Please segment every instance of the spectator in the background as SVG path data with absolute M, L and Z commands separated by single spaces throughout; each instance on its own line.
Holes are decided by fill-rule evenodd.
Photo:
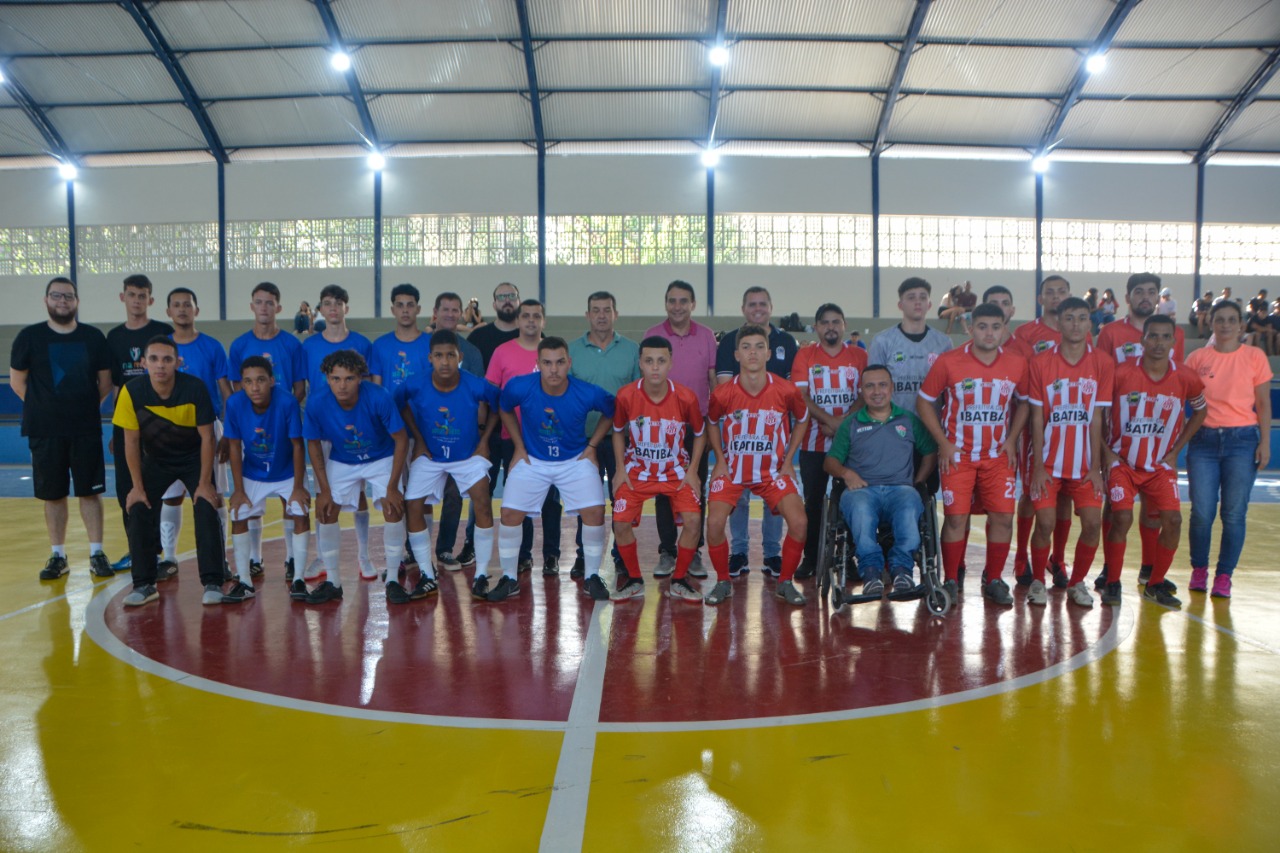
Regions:
M 1160 295 L 1160 300 L 1157 306 L 1156 313 L 1168 315 L 1176 321 L 1177 313 L 1177 302 L 1173 297 L 1171 289 L 1167 287 L 1161 290 Z
M 945 334 L 950 334 L 956 319 L 964 315 L 966 311 L 962 303 L 961 297 L 964 289 L 958 285 L 953 287 L 943 297 L 940 304 L 938 314 L 940 319 L 946 320 Z
M 1208 337 L 1211 308 L 1215 302 L 1212 292 L 1205 292 L 1193 304 L 1189 320 L 1190 324 L 1194 326 L 1202 339 Z
M 1276 354 L 1277 350 L 1277 340 L 1275 327 L 1273 326 L 1269 312 L 1270 307 L 1266 299 L 1266 290 L 1260 292 L 1259 296 L 1250 301 L 1250 311 L 1245 317 L 1245 342 L 1260 348 L 1268 356 Z
M 1264 317 L 1269 313 L 1270 307 L 1270 303 L 1267 290 L 1261 289 L 1255 297 L 1250 300 L 1248 310 L 1248 314 Z
M 478 298 L 472 297 L 464 310 L 462 318 L 462 325 L 468 328 L 474 328 L 485 323 L 479 305 Z
M 312 311 L 308 302 L 304 300 L 300 304 L 298 311 L 295 316 L 294 323 L 295 334 L 301 337 L 311 332 L 313 319 Z
M 850 332 L 848 337 L 850 345 L 858 347 L 865 351 L 867 348 L 866 344 L 861 339 L 861 333 L 856 330 Z
M 1098 296 L 1098 289 L 1092 287 L 1087 289 L 1084 298 L 1088 306 L 1091 313 L 1097 310 Z
M 1115 316 L 1118 310 L 1118 303 L 1112 289 L 1106 288 L 1103 293 L 1092 316 L 1095 330 L 1115 320 Z

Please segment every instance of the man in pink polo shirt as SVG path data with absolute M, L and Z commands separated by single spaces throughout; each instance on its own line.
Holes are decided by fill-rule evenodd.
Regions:
M 716 386 L 715 370 L 717 342 L 711 329 L 692 320 L 696 304 L 695 289 L 687 282 L 676 279 L 667 286 L 665 297 L 667 320 L 649 329 L 643 337 L 658 336 L 671 342 L 672 356 L 669 378 L 693 391 L 698 400 L 702 416 L 706 415 L 711 389 Z M 659 562 L 655 572 L 655 577 L 664 577 L 674 572 L 677 549 L 677 530 L 670 502 L 666 497 L 660 496 L 655 499 L 655 513 L 660 542 L 659 549 Z M 701 552 L 703 541 L 701 537 L 689 573 L 696 577 L 706 577 Z M 707 454 L 701 454 L 697 475 L 701 483 L 706 483 L 707 467 Z M 705 524 L 705 502 L 703 502 L 700 524 Z

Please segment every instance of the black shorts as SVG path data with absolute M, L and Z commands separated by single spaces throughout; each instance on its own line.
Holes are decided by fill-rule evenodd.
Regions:
M 77 498 L 101 494 L 105 491 L 105 468 L 101 435 L 90 434 L 78 436 L 27 437 L 32 459 L 34 495 L 37 499 L 48 501 L 60 500 L 68 496 L 72 480 L 75 487 L 74 493 Z

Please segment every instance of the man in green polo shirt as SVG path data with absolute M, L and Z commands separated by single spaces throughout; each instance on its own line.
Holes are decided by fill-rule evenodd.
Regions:
M 893 581 L 892 592 L 907 592 L 913 588 L 914 551 L 920 546 L 919 523 L 924 507 L 916 486 L 926 480 L 936 464 L 937 445 L 914 415 L 893 404 L 893 378 L 885 364 L 867 366 L 863 376 L 862 393 L 867 406 L 844 419 L 834 437 L 824 463 L 825 472 L 842 480 L 847 488 L 840 499 L 840 509 L 851 534 L 863 585 L 863 595 L 883 595 L 882 575 L 886 560 L 877 537 L 877 529 L 882 522 L 891 522 L 895 542 L 889 553 L 889 571 Z

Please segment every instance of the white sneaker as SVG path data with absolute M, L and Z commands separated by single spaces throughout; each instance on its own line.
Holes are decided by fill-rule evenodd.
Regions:
M 1044 582 L 1037 580 L 1033 580 L 1026 595 L 1026 600 L 1028 604 L 1042 606 L 1047 605 L 1048 599 L 1047 590 Z
M 205 585 L 202 601 L 203 605 L 214 605 L 223 603 L 223 591 L 220 585 L 213 584 Z
M 373 564 L 370 558 L 366 557 L 362 557 L 359 562 L 360 566 L 360 577 L 365 580 L 375 580 L 379 578 L 379 573 Z
M 1092 596 L 1084 583 L 1078 583 L 1067 590 L 1068 599 L 1073 603 L 1081 607 L 1092 608 L 1094 601 Z
M 319 578 L 326 570 L 320 557 L 316 556 L 303 572 L 303 579 L 307 581 L 313 581 Z
M 135 607 L 144 605 L 159 598 L 158 592 L 153 584 L 140 588 L 136 588 L 124 598 L 122 604 L 127 607 Z

